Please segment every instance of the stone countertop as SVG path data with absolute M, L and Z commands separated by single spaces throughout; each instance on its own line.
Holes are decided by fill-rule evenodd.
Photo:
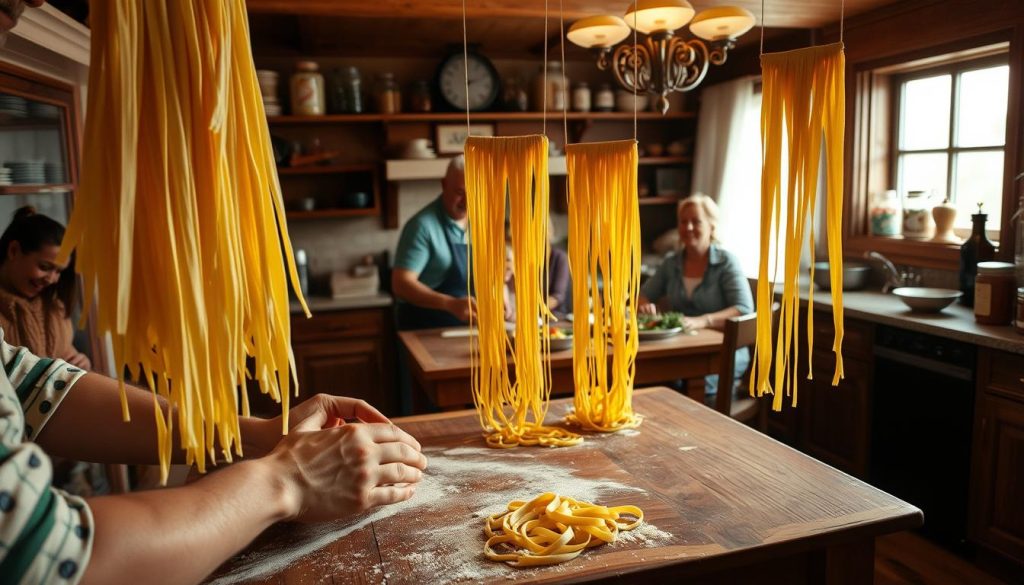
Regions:
M 845 317 L 852 319 L 859 319 L 958 340 L 977 345 L 1024 355 L 1024 335 L 1018 334 L 1012 326 L 1000 326 L 982 325 L 975 322 L 973 310 L 956 302 L 938 313 L 928 313 L 912 312 L 899 297 L 875 291 L 844 291 L 843 297 Z M 814 290 L 814 303 L 816 307 L 831 308 L 832 300 L 829 291 Z M 808 298 L 808 289 L 801 288 L 801 297 L 805 305 Z
M 374 308 L 391 306 L 394 302 L 392 296 L 386 293 L 378 292 L 378 294 L 335 299 L 330 297 L 316 296 L 307 297 L 307 303 L 310 310 L 314 315 L 319 312 L 340 310 Z M 301 306 L 296 302 L 291 302 L 290 307 L 291 314 L 302 314 Z

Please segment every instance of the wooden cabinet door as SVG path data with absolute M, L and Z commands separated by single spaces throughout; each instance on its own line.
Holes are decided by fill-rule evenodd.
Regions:
M 986 393 L 978 399 L 976 415 L 974 454 L 972 470 L 972 491 L 970 521 L 972 538 L 985 545 L 1020 562 L 1024 561 L 1024 464 L 1024 404 Z
M 385 383 L 389 378 L 385 372 L 385 359 L 383 343 L 380 338 L 355 338 L 329 341 L 297 343 L 293 346 L 302 399 L 320 393 L 347 396 L 365 400 L 385 412 L 392 411 L 390 385 Z
M 815 377 L 813 381 L 802 379 L 798 396 L 798 414 L 800 421 L 800 445 L 802 450 L 812 456 L 851 474 L 862 478 L 866 477 L 868 465 L 870 418 L 871 364 L 857 359 L 844 358 L 844 370 L 847 376 L 836 386 L 831 385 L 835 362 L 833 353 L 816 349 L 813 356 Z

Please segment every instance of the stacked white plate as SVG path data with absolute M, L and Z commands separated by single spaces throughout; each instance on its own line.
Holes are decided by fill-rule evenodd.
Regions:
M 33 117 L 49 119 L 60 119 L 60 108 L 54 105 L 45 103 L 32 101 L 28 103 L 28 113 Z
M 27 101 L 23 98 L 16 96 L 4 94 L 0 94 L 0 114 L 5 114 L 16 117 L 28 117 L 28 108 Z
M 278 101 L 277 94 L 277 87 L 279 76 L 278 72 L 271 70 L 257 70 L 256 73 L 264 105 L 266 115 L 271 116 L 276 116 L 281 115 L 282 109 Z
M 13 185 L 12 174 L 11 169 L 4 167 L 0 169 L 0 186 Z
M 66 176 L 64 167 L 61 163 L 47 162 L 44 164 L 45 174 L 45 182 L 48 184 L 61 184 L 66 183 Z
M 39 159 L 34 161 L 8 161 L 3 165 L 11 170 L 12 181 L 16 184 L 40 184 L 45 183 L 46 178 L 45 173 L 44 162 Z

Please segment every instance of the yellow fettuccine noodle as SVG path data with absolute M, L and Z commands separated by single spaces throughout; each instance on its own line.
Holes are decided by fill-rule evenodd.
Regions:
M 637 426 L 642 419 L 632 411 L 633 382 L 639 341 L 636 313 L 626 308 L 636 307 L 640 281 L 640 234 L 637 180 L 638 153 L 636 140 L 567 145 L 569 217 L 569 261 L 573 282 L 573 307 L 584 316 L 586 307 L 590 306 L 595 319 L 592 326 L 586 318 L 574 319 L 574 348 L 575 411 L 566 418 L 588 430 L 614 431 Z M 607 366 L 611 350 L 611 371 Z M 603 279 L 603 290 L 596 285 Z
M 784 393 L 791 392 L 793 407 L 797 404 L 797 367 L 799 355 L 796 339 L 799 323 L 799 298 L 798 281 L 801 247 L 806 239 L 811 258 L 811 282 L 813 277 L 815 203 L 821 152 L 824 146 L 826 165 L 826 224 L 835 338 L 833 348 L 837 362 L 832 382 L 835 386 L 844 376 L 841 350 L 843 337 L 842 260 L 843 155 L 845 103 L 845 59 L 841 43 L 762 56 L 763 89 L 761 123 L 763 162 L 761 205 L 761 253 L 757 292 L 757 340 L 751 377 L 751 394 L 774 393 L 773 410 L 780 410 Z M 774 390 L 769 379 L 773 365 L 772 314 L 775 275 L 769 278 L 768 265 L 772 236 L 777 249 L 784 258 L 783 288 L 779 326 L 774 348 Z M 808 355 L 813 347 L 813 286 L 807 307 Z M 788 145 L 787 167 L 783 168 L 783 150 Z M 783 217 L 786 225 L 780 234 L 780 221 Z M 808 379 L 812 378 L 809 359 Z
M 546 262 L 549 250 L 547 230 L 549 209 L 548 142 L 545 136 L 491 137 L 467 137 L 465 150 L 467 205 L 470 240 L 470 262 L 477 306 L 478 345 L 471 342 L 472 389 L 474 400 L 489 446 L 506 448 L 521 445 L 567 446 L 579 443 L 582 438 L 561 428 L 543 426 L 551 390 L 549 329 L 538 324 L 550 315 L 546 305 Z M 506 193 L 508 194 L 515 278 L 516 322 L 514 342 L 509 340 L 504 327 L 503 280 L 506 254 L 504 232 Z M 516 382 L 510 382 L 510 365 L 506 349 L 511 345 Z
M 153 390 L 162 471 L 165 482 L 172 452 L 172 432 L 177 432 L 188 461 L 204 472 L 207 455 L 215 461 L 217 447 L 226 459 L 243 452 L 237 412 L 249 413 L 245 391 L 247 355 L 254 358 L 254 375 L 262 390 L 283 403 L 283 430 L 287 429 L 289 379 L 294 367 L 291 351 L 286 261 L 294 290 L 299 290 L 264 110 L 252 60 L 244 0 L 159 2 L 114 0 L 92 3 L 92 44 L 81 187 L 62 248 L 60 263 L 77 249 L 77 267 L 83 278 L 86 306 L 97 300 L 97 329 L 111 334 L 117 372 L 127 367 Z M 174 409 L 163 414 L 155 396 L 164 396 Z M 128 418 L 122 382 L 122 414 Z
M 523 567 L 555 564 L 568 561 L 580 555 L 583 550 L 615 541 L 620 531 L 632 530 L 643 522 L 643 512 L 636 506 L 605 507 L 550 493 L 542 494 L 529 502 L 515 501 L 508 503 L 507 511 L 487 517 L 485 524 L 486 541 L 483 554 L 490 560 L 507 562 L 510 566 Z

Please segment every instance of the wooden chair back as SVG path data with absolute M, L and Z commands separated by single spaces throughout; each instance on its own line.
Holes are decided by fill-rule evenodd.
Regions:
M 737 350 L 752 347 L 756 341 L 756 331 L 757 313 L 752 313 L 728 319 L 724 322 L 723 335 L 723 344 L 717 394 L 715 401 L 715 409 L 762 431 L 766 431 L 767 421 L 767 406 L 762 405 L 763 400 L 744 396 L 734 398 L 733 389 L 735 382 L 735 358 Z M 773 331 L 776 324 L 780 305 L 774 302 L 772 310 Z M 749 376 L 750 367 L 754 366 L 751 360 L 751 365 L 743 375 Z

